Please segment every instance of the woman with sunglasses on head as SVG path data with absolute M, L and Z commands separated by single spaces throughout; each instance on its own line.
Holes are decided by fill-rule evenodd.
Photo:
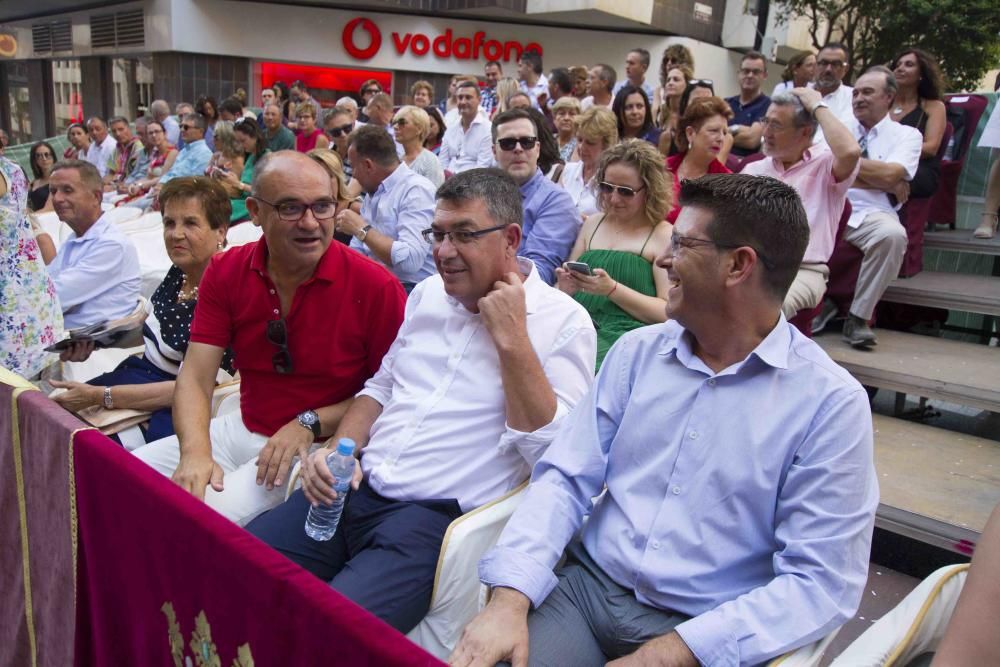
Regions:
M 424 143 L 430 131 L 430 118 L 425 109 L 409 105 L 400 108 L 395 114 L 392 121 L 396 142 L 403 146 L 404 151 L 403 160 L 412 171 L 425 177 L 437 188 L 444 182 L 444 173 L 440 161 L 434 153 L 424 148 Z
M 52 386 L 68 390 L 52 399 L 68 410 L 76 412 L 88 407 L 125 408 L 152 412 L 150 420 L 142 432 L 142 441 L 149 442 L 172 435 L 174 431 L 171 410 L 175 380 L 189 342 L 190 328 L 198 298 L 199 283 L 213 256 L 224 248 L 231 209 L 228 196 L 220 184 L 210 178 L 200 177 L 178 177 L 164 185 L 158 197 L 163 219 L 163 238 L 172 266 L 147 303 L 147 318 L 140 332 L 119 342 L 119 347 L 130 347 L 141 343 L 146 346 L 142 356 L 129 356 L 116 368 L 85 383 L 51 381 Z M 75 344 L 61 355 L 64 361 L 85 361 L 94 350 L 93 342 Z M 231 375 L 234 371 L 231 351 L 226 350 L 222 365 Z
M 51 170 L 55 163 L 55 152 L 52 146 L 46 142 L 38 142 L 32 146 L 30 153 L 30 166 L 34 178 L 31 182 L 27 201 L 29 210 L 35 213 L 40 213 L 53 210 L 50 200 L 48 180 Z
M 233 132 L 244 153 L 242 172 L 238 175 L 232 171 L 219 169 L 213 171 L 212 176 L 220 182 L 229 194 L 232 211 L 229 222 L 233 224 L 251 219 L 245 203 L 252 190 L 252 183 L 255 165 L 264 154 L 269 152 L 264 141 L 262 131 L 254 120 L 247 118 L 241 118 L 234 123 Z
M 666 320 L 666 296 L 669 286 L 666 271 L 655 266 L 654 260 L 668 247 L 673 226 L 663 221 L 671 199 L 660 153 L 647 142 L 635 139 L 627 139 L 603 152 L 597 174 L 599 213 L 591 216 L 585 221 L 570 255 L 570 260 L 556 270 L 557 288 L 571 295 L 587 309 L 596 324 L 598 342 L 597 369 L 614 342 L 627 331 Z
M 75 159 L 84 160 L 90 147 L 90 137 L 86 127 L 82 123 L 74 122 L 67 127 L 67 138 L 70 145 L 63 153 L 63 159 Z
M 679 195 L 681 181 L 698 178 L 707 174 L 725 174 L 732 173 L 724 164 L 725 158 L 721 157 L 726 151 L 726 138 L 728 134 L 728 121 L 733 115 L 731 109 L 725 101 L 717 97 L 697 99 L 689 105 L 678 126 L 677 142 L 681 151 L 667 159 L 666 168 L 673 182 L 673 195 L 674 205 L 666 218 L 671 224 L 675 221 L 681 209 L 677 199 Z
M 618 120 L 620 140 L 634 139 L 641 139 L 647 141 L 655 147 L 660 148 L 662 131 L 654 125 L 650 103 L 644 90 L 632 85 L 624 85 L 616 95 L 612 104 L 612 110 Z M 666 155 L 667 145 L 663 145 L 663 154 Z

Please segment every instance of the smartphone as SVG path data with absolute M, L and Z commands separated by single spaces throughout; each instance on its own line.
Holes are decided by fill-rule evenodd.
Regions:
M 586 262 L 570 261 L 564 262 L 564 267 L 569 270 L 577 272 L 589 276 L 593 276 L 594 274 L 590 266 Z

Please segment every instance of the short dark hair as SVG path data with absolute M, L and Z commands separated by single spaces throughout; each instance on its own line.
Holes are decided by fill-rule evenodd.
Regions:
M 294 80 L 291 85 L 290 88 L 296 88 L 305 90 L 308 88 L 307 87 L 303 81 L 299 80 Z
M 756 50 L 749 50 L 743 54 L 741 59 L 741 63 L 746 60 L 759 60 L 764 62 L 766 68 L 767 59 L 762 53 Z
M 190 176 L 172 179 L 162 186 L 158 199 L 160 211 L 164 211 L 168 203 L 174 199 L 198 199 L 204 210 L 209 225 L 213 230 L 228 227 L 232 210 L 232 206 L 227 192 L 217 180 L 203 176 Z
M 89 189 L 103 191 L 103 182 L 99 172 L 92 163 L 82 160 L 69 159 L 56 162 L 50 172 L 50 177 L 58 171 L 66 169 L 72 169 L 77 171 L 83 184 Z
M 681 182 L 679 203 L 684 207 L 692 206 L 708 210 L 713 216 L 707 227 L 707 236 L 716 244 L 727 246 L 748 246 L 754 249 L 761 261 L 764 273 L 764 281 L 772 295 L 779 301 L 783 300 L 800 267 L 809 238 L 809 226 L 802 203 L 795 189 L 774 178 L 741 174 L 714 174 Z
M 565 94 L 571 94 L 573 90 L 573 80 L 568 69 L 563 67 L 562 67 L 551 70 L 549 77 L 549 82 L 559 87 L 560 90 Z
M 612 110 L 618 120 L 619 134 L 621 138 L 625 138 L 624 109 L 627 98 L 632 95 L 637 94 L 641 95 L 645 105 L 645 115 L 643 125 L 640 131 L 640 135 L 647 133 L 653 126 L 653 120 L 650 103 L 647 95 L 642 88 L 630 84 L 626 84 L 619 90 L 614 99 L 612 105 Z
M 519 108 L 512 108 L 497 114 L 492 121 L 492 139 L 495 144 L 498 133 L 498 126 L 521 119 L 525 119 L 530 121 L 534 127 L 535 135 L 539 137 L 539 127 L 534 117 L 530 114 L 528 110 Z
M 445 181 L 436 191 L 436 200 L 459 204 L 475 201 L 481 201 L 485 203 L 489 215 L 495 225 L 523 224 L 523 207 L 520 189 L 514 180 L 505 172 L 498 168 L 475 168 L 458 173 Z
M 842 50 L 849 61 L 850 53 L 846 46 L 842 42 L 831 41 L 823 45 L 819 50 L 820 53 L 824 50 Z
M 502 65 L 499 61 L 495 60 L 490 60 L 485 63 L 484 69 L 489 67 L 494 66 L 498 67 L 501 71 L 502 73 L 503 69 Z
M 353 146 L 358 157 L 370 159 L 377 164 L 384 167 L 390 167 L 399 163 L 395 142 L 386 129 L 370 124 L 359 127 L 350 134 L 348 140 L 348 148 Z
M 599 78 L 607 83 L 609 90 L 614 88 L 617 81 L 617 77 L 616 70 L 607 64 L 600 63 L 594 66 L 599 69 Z
M 634 48 L 630 49 L 629 53 L 637 53 L 640 57 L 640 61 L 644 66 L 649 67 L 651 61 L 651 57 L 649 51 L 643 48 Z
M 461 88 L 472 88 L 475 92 L 477 99 L 481 95 L 479 86 L 477 82 L 473 80 L 465 80 L 458 83 L 455 88 L 456 96 Z
M 521 61 L 531 66 L 531 67 L 535 73 L 540 75 L 543 71 L 542 56 L 537 50 L 532 49 L 523 52 L 520 58 Z
M 225 111 L 238 117 L 242 115 L 244 106 L 238 97 L 229 97 L 222 101 L 219 107 L 219 111 Z

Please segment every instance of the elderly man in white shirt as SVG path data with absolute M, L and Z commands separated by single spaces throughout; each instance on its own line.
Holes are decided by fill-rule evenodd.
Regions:
M 444 135 L 439 153 L 439 159 L 444 170 L 456 174 L 471 168 L 492 166 L 494 161 L 493 155 L 490 120 L 480 111 L 480 91 L 477 83 L 470 81 L 463 81 L 457 86 L 456 97 L 461 122 L 457 122 L 449 126 Z
M 87 123 L 88 131 L 91 138 L 91 143 L 84 158 L 88 162 L 96 167 L 102 179 L 103 179 L 107 172 L 109 159 L 115 150 L 117 143 L 109 133 L 108 126 L 101 118 L 93 117 Z
M 868 348 L 876 344 L 877 340 L 868 323 L 879 300 L 891 281 L 896 278 L 903 260 L 907 242 L 906 232 L 896 213 L 908 197 L 910 181 L 916 172 L 922 147 L 922 135 L 914 128 L 901 125 L 890 118 L 888 112 L 898 87 L 892 72 L 883 66 L 874 66 L 858 79 L 853 90 L 855 120 L 849 126 L 861 149 L 861 166 L 853 186 L 847 192 L 853 210 L 845 234 L 846 240 L 864 253 L 853 301 L 843 331 L 844 340 L 854 347 Z M 821 318 L 830 312 L 827 308 Z
M 515 256 L 520 243 L 522 212 L 520 190 L 508 175 L 495 169 L 469 170 L 446 181 L 438 191 L 434 222 L 425 235 L 433 246 L 438 275 L 419 284 L 409 298 L 403 324 L 379 371 L 365 386 L 343 418 L 333 441 L 348 436 L 360 446 L 360 460 L 337 532 L 329 542 L 313 542 L 301 529 L 310 505 L 333 501 L 332 478 L 325 464 L 326 448 L 316 452 L 303 463 L 303 488 L 282 505 L 252 522 L 248 530 L 324 580 L 331 586 L 404 633 L 417 626 L 429 607 L 440 546 L 450 521 L 510 491 L 526 480 L 569 412 L 591 387 L 597 337 L 587 312 L 572 299 L 543 283 L 531 261 Z
M 48 268 L 63 310 L 65 329 L 73 329 L 123 317 L 135 309 L 140 296 L 141 274 L 137 251 L 130 240 L 102 214 L 103 183 L 95 166 L 86 161 L 66 160 L 55 165 L 48 180 L 54 209 L 59 219 L 67 224 L 74 232 L 62 246 Z

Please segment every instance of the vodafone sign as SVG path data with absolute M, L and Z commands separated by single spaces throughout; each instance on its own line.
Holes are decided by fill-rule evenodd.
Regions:
M 471 37 L 455 36 L 449 27 L 442 35 L 430 36 L 420 33 L 391 32 L 391 46 L 396 55 L 424 56 L 430 54 L 442 58 L 453 58 L 459 60 L 475 60 L 484 59 L 510 62 L 519 60 L 524 51 L 534 50 L 542 55 L 542 47 L 534 42 L 524 44 L 514 41 L 501 41 L 488 38 L 485 32 L 477 31 Z M 369 60 L 378 54 L 383 44 L 382 32 L 374 21 L 365 17 L 358 17 L 345 24 L 342 34 L 342 43 L 347 53 L 357 60 Z

